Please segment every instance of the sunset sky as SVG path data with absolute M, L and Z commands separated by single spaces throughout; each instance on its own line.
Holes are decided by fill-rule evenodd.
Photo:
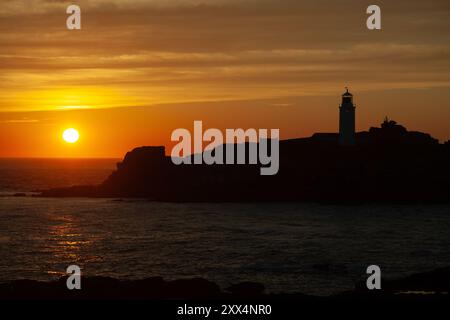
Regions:
M 100 0 L 82 1 L 34 0 L 1 0 L 0 8 L 0 157 L 121 157 L 132 148 L 143 145 L 169 145 L 171 131 L 181 127 L 191 129 L 194 120 L 203 120 L 205 127 L 230 128 L 280 128 L 281 138 L 304 137 L 316 132 L 334 132 L 338 130 L 338 105 L 345 86 L 349 86 L 357 105 L 357 130 L 366 130 L 371 126 L 378 126 L 386 115 L 410 129 L 427 132 L 444 142 L 450 138 L 450 0 L 371 1 L 357 0 Z M 82 11 L 82 31 L 69 31 L 66 27 L 66 9 L 69 4 L 79 4 Z M 375 3 L 382 8 L 382 31 L 371 31 L 366 28 L 366 7 Z M 61 138 L 62 132 L 71 126 L 80 132 L 80 141 L 68 145 Z

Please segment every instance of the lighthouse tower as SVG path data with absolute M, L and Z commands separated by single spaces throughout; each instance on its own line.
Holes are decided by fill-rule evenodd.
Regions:
M 346 92 L 342 96 L 342 103 L 339 108 L 340 112 L 339 123 L 339 144 L 343 146 L 350 146 L 355 145 L 355 106 L 353 103 L 353 96 L 346 87 Z

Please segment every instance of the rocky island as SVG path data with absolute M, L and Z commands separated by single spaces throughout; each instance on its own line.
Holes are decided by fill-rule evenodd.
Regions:
M 117 163 L 117 168 L 102 184 L 89 186 L 74 186 L 41 191 L 40 196 L 47 197 L 121 197 L 145 198 L 157 201 L 191 202 L 195 201 L 216 202 L 241 201 L 306 201 L 340 203 L 382 202 L 431 203 L 435 202 L 450 203 L 450 143 L 441 144 L 428 134 L 410 131 L 395 122 L 386 119 L 380 128 L 372 128 L 368 131 L 356 133 L 354 146 L 343 146 L 338 143 L 339 133 L 318 133 L 309 138 L 292 139 L 280 141 L 280 168 L 278 174 L 273 176 L 263 176 L 259 174 L 260 165 L 175 165 L 165 153 L 165 147 L 139 147 L 127 153 L 122 162 Z

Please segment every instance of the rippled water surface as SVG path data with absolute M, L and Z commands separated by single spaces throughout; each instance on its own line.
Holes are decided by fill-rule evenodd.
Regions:
M 271 292 L 299 292 L 315 294 L 327 294 L 353 288 L 354 282 L 364 276 L 365 268 L 371 264 L 379 264 L 385 277 L 396 277 L 450 265 L 450 207 L 445 205 L 423 206 L 364 205 L 360 206 L 329 206 L 314 204 L 284 203 L 260 204 L 186 204 L 160 203 L 138 200 L 104 199 L 48 199 L 28 197 L 4 196 L 0 197 L 0 281 L 25 278 L 47 280 L 61 276 L 67 266 L 73 263 L 81 265 L 85 275 L 100 275 L 121 278 L 141 278 L 158 275 L 170 279 L 190 277 L 204 277 L 223 285 L 250 280 L 264 283 Z M 78 178 L 90 182 L 98 180 L 109 171 L 113 163 L 109 161 L 106 167 L 86 178 L 79 174 Z

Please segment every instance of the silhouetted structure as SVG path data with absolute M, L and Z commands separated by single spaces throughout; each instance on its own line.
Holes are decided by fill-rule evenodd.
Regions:
M 353 146 L 355 143 L 355 107 L 353 103 L 353 96 L 346 87 L 346 92 L 342 96 L 342 103 L 339 108 L 340 112 L 339 117 L 339 144 L 343 146 Z
M 368 133 L 364 132 L 358 133 L 357 141 L 361 144 L 369 144 L 392 145 L 404 144 L 417 145 L 415 146 L 422 145 L 439 144 L 438 140 L 433 138 L 429 134 L 413 131 L 409 131 L 404 127 L 397 124 L 397 122 L 390 120 L 386 117 L 380 128 L 371 127 Z

